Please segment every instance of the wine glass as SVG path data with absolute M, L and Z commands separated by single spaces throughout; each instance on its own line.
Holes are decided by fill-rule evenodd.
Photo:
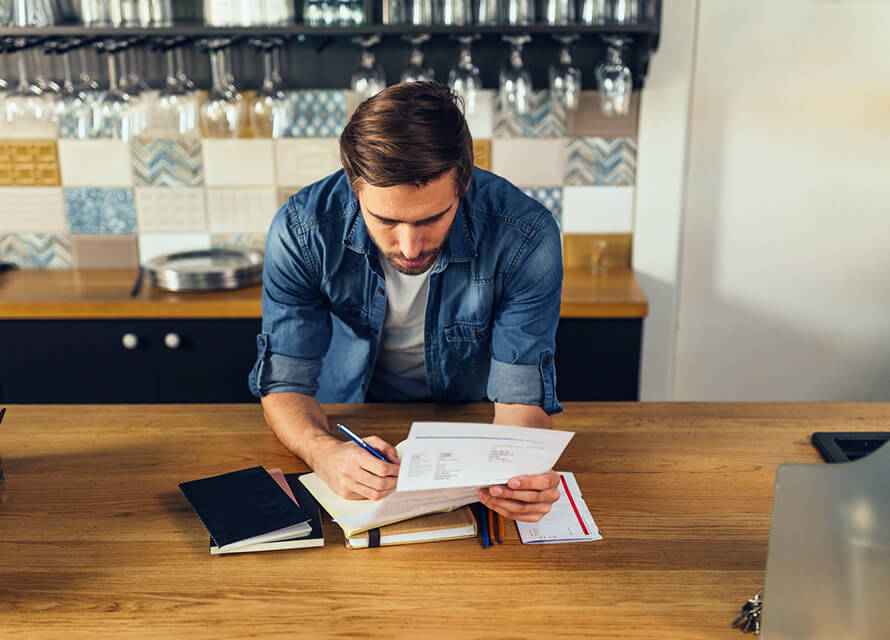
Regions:
M 574 111 L 579 108 L 582 88 L 582 77 L 580 69 L 573 63 L 570 50 L 571 43 L 578 38 L 577 34 L 568 36 L 555 36 L 562 44 L 558 56 L 558 62 L 549 68 L 550 93 L 551 101 L 562 105 L 567 111 Z
M 166 60 L 167 73 L 163 87 L 159 91 L 156 99 L 152 100 L 146 111 L 146 132 L 156 137 L 188 136 L 198 134 L 198 105 L 194 92 L 189 92 L 177 79 L 174 49 L 177 43 L 173 40 L 168 40 L 162 43 Z
M 56 100 L 56 111 L 60 132 L 60 137 L 83 139 L 91 138 L 94 134 L 94 119 L 92 99 L 84 90 L 74 83 L 70 57 L 70 48 L 60 48 L 63 70 L 63 81 L 60 92 Z
M 604 39 L 607 45 L 606 59 L 598 64 L 595 70 L 595 75 L 599 91 L 600 104 L 603 115 L 608 116 L 625 116 L 629 114 L 633 82 L 631 71 L 622 58 L 622 48 L 628 41 L 619 37 L 608 37 Z
M 455 66 L 449 74 L 449 85 L 453 92 L 463 99 L 465 115 L 473 115 L 476 110 L 476 98 L 482 87 L 481 75 L 479 70 L 472 61 L 471 44 L 478 36 L 469 35 L 456 37 L 460 44 L 457 60 Z
M 200 107 L 200 117 L 205 136 L 217 138 L 237 138 L 241 131 L 244 119 L 244 102 L 242 96 L 229 81 L 226 64 L 226 55 L 223 49 L 229 43 L 216 40 L 207 43 L 210 57 L 212 77 L 212 85 Z
M 109 88 L 104 94 L 97 108 L 98 129 L 100 137 L 121 139 L 126 142 L 139 132 L 139 118 L 136 109 L 135 101 L 131 95 L 120 86 L 119 82 L 117 53 L 124 45 L 110 41 L 99 43 L 106 55 L 106 60 L 109 83 Z
M 361 102 L 382 91 L 386 86 L 386 81 L 383 72 L 376 64 L 376 60 L 371 48 L 381 40 L 378 34 L 370 37 L 357 37 L 352 40 L 362 47 L 359 65 L 351 76 L 351 88 L 356 94 Z
M 281 77 L 278 67 L 277 54 L 284 41 L 278 40 L 269 41 L 253 40 L 254 46 L 263 53 L 264 77 L 262 85 L 255 94 L 250 105 L 250 119 L 255 137 L 274 138 L 279 138 L 283 137 L 289 123 L 289 114 L 287 97 L 281 87 Z
M 54 108 L 53 101 L 35 84 L 29 83 L 26 62 L 25 49 L 29 46 L 26 40 L 21 38 L 14 41 L 13 46 L 16 51 L 16 61 L 19 75 L 17 88 L 7 94 L 4 104 L 5 117 L 8 129 L 12 132 L 21 131 L 31 132 L 36 129 L 55 137 Z
M 424 66 L 424 56 L 420 45 L 430 39 L 430 34 L 420 34 L 403 37 L 413 45 L 408 64 L 401 76 L 401 82 L 435 82 L 435 71 L 430 67 Z
M 530 109 L 532 87 L 530 75 L 523 65 L 522 54 L 522 47 L 532 39 L 527 34 L 519 36 L 503 36 L 504 40 L 511 44 L 511 49 L 508 64 L 499 74 L 500 99 L 504 110 L 519 115 L 526 114 Z
M 175 50 L 175 57 L 177 70 L 176 73 L 176 77 L 179 84 L 184 90 L 191 93 L 196 91 L 194 83 L 186 74 L 184 70 L 184 57 L 183 48 L 181 46 Z

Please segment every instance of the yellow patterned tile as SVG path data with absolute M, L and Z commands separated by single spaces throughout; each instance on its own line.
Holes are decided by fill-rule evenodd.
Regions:
M 61 184 L 57 149 L 55 140 L 7 140 L 0 142 L 0 184 L 18 186 L 57 186 Z
M 474 162 L 475 166 L 487 171 L 491 171 L 491 152 L 492 144 L 490 139 L 473 139 Z

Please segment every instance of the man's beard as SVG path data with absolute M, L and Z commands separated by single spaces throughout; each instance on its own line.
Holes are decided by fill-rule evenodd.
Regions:
M 427 271 L 437 260 L 441 252 L 441 246 L 440 246 L 431 251 L 425 252 L 417 257 L 423 259 L 422 263 L 416 266 L 407 266 L 399 261 L 408 259 L 401 253 L 384 254 L 389 263 L 399 272 L 406 275 L 418 275 Z

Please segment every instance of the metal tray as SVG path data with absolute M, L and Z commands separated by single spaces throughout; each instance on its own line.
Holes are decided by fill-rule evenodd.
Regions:
M 153 285 L 172 291 L 206 291 L 235 289 L 256 284 L 262 281 L 263 252 L 253 249 L 208 249 L 177 252 L 156 257 L 146 262 L 142 267 Z

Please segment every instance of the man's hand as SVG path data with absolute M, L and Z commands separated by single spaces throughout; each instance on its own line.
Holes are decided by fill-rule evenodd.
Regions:
M 544 474 L 519 476 L 510 479 L 506 485 L 494 485 L 488 488 L 479 489 L 479 500 L 487 507 L 510 519 L 529 522 L 537 522 L 550 511 L 552 504 L 559 499 L 559 475 L 552 470 Z
M 385 462 L 378 459 L 352 442 L 342 442 L 333 438 L 318 457 L 315 471 L 337 495 L 350 499 L 362 499 L 379 500 L 395 489 L 399 468 L 398 456 L 394 447 L 377 436 L 365 438 L 366 442 L 392 462 Z

